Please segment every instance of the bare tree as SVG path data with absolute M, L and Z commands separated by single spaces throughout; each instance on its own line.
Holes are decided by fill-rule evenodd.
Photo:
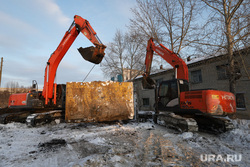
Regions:
M 153 0 L 136 0 L 137 4 L 137 6 L 136 7 L 131 9 L 132 12 L 134 16 L 131 20 L 130 18 L 130 23 L 129 28 L 133 31 L 135 32 L 145 40 L 150 39 L 148 38 L 153 37 L 155 40 L 160 41 L 161 27 L 161 25 L 158 19 L 158 17 L 155 10 Z
M 196 1 L 190 0 L 146 0 L 148 1 L 141 0 L 137 0 L 137 5 L 132 11 L 134 15 L 134 18 L 130 19 L 130 28 L 136 30 L 140 35 L 146 37 L 148 40 L 151 36 L 160 43 L 162 43 L 175 52 L 178 53 L 185 47 L 190 45 L 191 38 L 193 38 L 192 34 L 195 30 L 197 26 L 195 24 L 195 17 L 198 11 L 196 7 Z M 189 40 L 185 40 L 188 38 Z
M 122 74 L 124 79 L 124 68 L 130 70 L 130 76 L 132 76 L 133 70 L 137 70 L 140 72 L 143 68 L 145 59 L 146 51 L 146 45 L 149 38 L 152 37 L 159 43 L 168 44 L 172 50 L 178 53 L 185 47 L 189 45 L 189 43 L 186 39 L 187 37 L 191 38 L 190 32 L 193 28 L 192 24 L 194 19 L 195 4 L 193 0 L 178 0 L 177 2 L 174 0 L 137 0 L 137 6 L 131 10 L 134 16 L 131 20 L 130 18 L 129 32 L 126 34 L 122 34 L 120 30 L 117 30 L 114 40 L 108 45 L 107 49 L 107 53 L 102 64 L 102 70 L 106 76 L 115 76 L 118 74 Z M 157 65 L 161 59 L 156 58 L 154 62 L 158 62 Z M 152 72 L 155 68 L 154 66 Z
M 116 76 L 118 74 L 123 74 L 124 65 L 126 61 L 127 58 L 126 57 L 125 51 L 126 45 L 124 34 L 119 30 L 117 30 L 114 37 L 113 42 L 109 43 L 107 47 L 107 52 L 104 58 L 105 61 L 101 64 L 101 68 L 104 73 L 105 76 L 108 77 Z
M 13 93 L 17 93 L 18 92 L 19 84 L 20 83 L 13 81 L 9 81 L 11 82 L 6 83 L 6 87 L 11 94 Z
M 125 34 L 121 33 L 122 32 L 118 29 L 112 42 L 108 45 L 107 49 L 107 53 L 104 58 L 105 61 L 102 63 L 101 68 L 105 75 L 110 77 L 115 76 L 119 74 L 121 74 L 125 80 L 130 79 L 138 72 L 142 70 L 144 63 L 145 50 L 145 46 L 143 46 L 143 40 L 134 32 L 129 32 Z M 126 76 L 124 75 L 127 74 Z
M 125 39 L 126 37 L 126 52 L 127 56 L 126 63 L 128 69 L 130 73 L 128 80 L 129 79 L 133 79 L 133 77 L 135 77 L 143 71 L 145 59 L 146 49 L 144 48 L 146 48 L 144 44 L 145 43 L 143 39 L 139 36 L 138 36 L 136 32 L 132 32 L 127 33 Z
M 154 4 L 157 11 L 158 20 L 160 21 L 163 26 L 162 27 L 162 38 L 164 43 L 168 44 L 169 45 L 171 50 L 177 53 L 180 53 L 181 49 L 185 48 L 183 47 L 189 46 L 189 40 L 185 40 L 186 38 L 191 39 L 193 35 L 193 31 L 196 29 L 195 16 L 196 15 L 198 11 L 196 7 L 197 6 L 195 1 L 191 0 L 159 0 L 161 1 L 154 0 Z
M 25 87 L 21 85 L 21 87 L 17 81 L 10 81 L 6 83 L 6 86 L 7 90 L 10 94 L 17 93 L 23 93 L 27 92 L 32 88 L 30 87 Z
M 218 50 L 222 50 L 226 51 L 228 59 L 229 69 L 229 87 L 231 92 L 235 94 L 236 90 L 236 84 L 237 76 L 235 71 L 236 60 L 234 54 L 233 54 L 235 46 L 243 46 L 243 42 L 247 40 L 249 44 L 249 19 L 250 15 L 249 10 L 249 1 L 245 1 L 243 4 L 243 0 L 239 0 L 235 1 L 231 0 L 214 0 L 210 1 L 206 0 L 202 0 L 206 6 L 210 11 L 209 18 L 204 27 L 206 31 L 203 37 L 197 40 L 197 43 L 207 46 L 215 48 Z M 209 28 L 212 31 L 208 32 Z

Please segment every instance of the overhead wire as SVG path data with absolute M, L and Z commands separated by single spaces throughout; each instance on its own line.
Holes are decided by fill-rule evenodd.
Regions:
M 88 76 L 94 68 L 96 64 L 94 64 L 90 71 L 88 73 L 83 80 L 83 83 L 85 81 Z

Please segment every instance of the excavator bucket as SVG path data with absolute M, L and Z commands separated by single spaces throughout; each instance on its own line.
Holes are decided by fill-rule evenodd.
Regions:
M 99 46 L 95 47 L 91 46 L 92 47 L 81 48 L 83 47 L 78 48 L 78 50 L 84 59 L 95 64 L 99 64 L 102 60 L 105 54 L 104 51 L 105 47 L 101 47 Z
M 156 84 L 154 80 L 149 77 L 143 76 L 142 81 L 142 85 L 144 89 L 154 89 L 156 86 Z

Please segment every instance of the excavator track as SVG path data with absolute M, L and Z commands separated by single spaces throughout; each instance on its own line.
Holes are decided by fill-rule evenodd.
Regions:
M 26 119 L 26 117 L 31 113 L 29 112 L 18 112 L 14 113 L 10 113 L 2 114 L 0 117 L 0 123 L 2 124 L 6 124 L 12 122 L 19 122 L 24 123 Z
M 204 115 L 196 115 L 194 118 L 196 121 L 199 127 L 199 131 L 211 133 L 218 134 L 226 132 L 234 129 L 234 126 L 232 122 L 228 119 L 220 117 L 216 117 Z
M 194 115 L 196 116 L 188 115 L 179 115 L 172 113 L 163 113 L 154 116 L 158 117 L 157 118 L 156 120 L 158 125 L 168 126 L 178 130 L 182 132 L 194 132 L 198 131 L 215 134 L 220 134 L 234 129 L 234 126 L 232 122 L 228 119 L 220 117 L 216 117 L 207 115 Z
M 39 123 L 41 124 L 48 123 L 54 120 L 58 119 L 62 120 L 64 115 L 62 110 L 55 110 L 53 111 L 46 112 L 40 113 L 36 113 L 29 115 L 26 119 L 26 125 L 29 127 L 34 127 Z
M 157 123 L 164 126 L 169 126 L 174 128 L 180 131 L 184 132 L 191 131 L 193 132 L 198 131 L 198 127 L 197 123 L 193 118 L 189 118 L 183 117 L 179 115 L 177 115 L 173 113 L 163 113 L 165 114 L 161 114 L 157 115 Z
M 64 119 L 64 111 L 62 110 L 54 110 L 51 108 L 32 109 L 28 108 L 24 109 L 10 108 L 3 108 L 5 109 L 0 109 L 0 123 L 2 124 L 6 124 L 12 122 L 18 122 L 25 123 L 29 126 L 34 126 L 39 123 L 45 123 L 50 122 L 56 119 Z
M 6 124 L 10 122 L 20 122 L 24 123 L 27 116 L 31 114 L 32 113 L 31 110 L 27 109 L 28 110 L 18 109 L 14 109 L 6 108 L 2 108 L 4 109 L 0 109 L 0 123 L 2 124 Z

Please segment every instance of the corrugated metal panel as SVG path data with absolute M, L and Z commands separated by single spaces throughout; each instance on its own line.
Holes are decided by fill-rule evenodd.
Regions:
M 134 113 L 133 88 L 133 82 L 116 82 L 108 81 L 104 82 L 100 81 L 95 81 L 93 82 L 73 82 L 67 83 L 66 88 L 66 101 L 65 118 L 66 122 L 100 122 L 105 121 L 124 120 L 133 119 Z

